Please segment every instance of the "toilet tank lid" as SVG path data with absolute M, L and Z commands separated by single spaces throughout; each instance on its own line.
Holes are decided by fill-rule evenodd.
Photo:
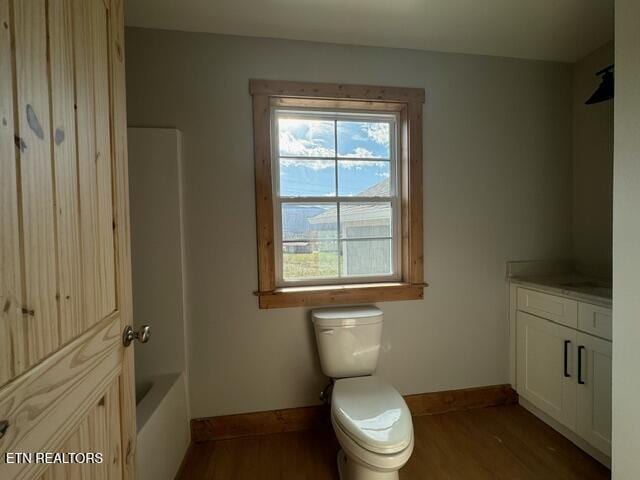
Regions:
M 325 327 L 348 326 L 373 324 L 382 322 L 383 312 L 378 308 L 374 306 L 361 306 L 357 307 L 345 307 L 317 309 L 312 311 L 312 319 L 314 324 L 321 327 Z

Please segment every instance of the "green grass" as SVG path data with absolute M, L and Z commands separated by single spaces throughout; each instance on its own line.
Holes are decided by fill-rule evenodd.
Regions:
M 338 265 L 339 257 L 336 252 L 316 252 L 312 253 L 283 253 L 283 270 L 284 278 L 288 280 L 295 279 L 300 279 L 316 277 L 334 277 L 338 275 Z

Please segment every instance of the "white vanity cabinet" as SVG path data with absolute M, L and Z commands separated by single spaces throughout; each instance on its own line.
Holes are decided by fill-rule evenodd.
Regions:
M 612 381 L 612 342 L 579 332 L 577 336 L 578 354 L 580 359 L 577 381 L 577 407 L 576 430 L 579 436 L 610 457 L 611 445 Z
M 607 307 L 585 303 L 575 299 L 517 286 L 511 292 L 511 325 L 516 328 L 513 336 L 512 359 L 515 363 L 512 382 L 521 398 L 608 457 L 611 452 L 611 310 Z
M 575 428 L 576 420 L 576 383 L 572 376 L 574 348 L 577 331 L 526 313 L 517 311 L 517 390 L 520 395 L 551 417 L 569 428 Z

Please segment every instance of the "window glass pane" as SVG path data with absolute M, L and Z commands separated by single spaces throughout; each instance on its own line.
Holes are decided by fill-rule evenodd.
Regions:
M 305 196 L 335 196 L 336 192 L 335 179 L 335 161 L 331 160 L 310 160 L 280 159 L 280 196 L 288 197 Z
M 388 275 L 392 273 L 392 243 L 391 239 L 378 239 L 374 240 L 342 240 L 342 276 L 363 276 Z
M 288 203 L 282 205 L 282 209 L 283 241 L 300 240 L 337 240 L 337 203 L 323 204 L 298 204 Z
M 341 238 L 392 237 L 392 214 L 391 203 L 340 203 L 340 218 Z
M 317 278 L 338 277 L 338 264 L 339 258 L 337 241 L 298 241 L 296 242 L 283 242 L 283 276 L 286 281 L 299 280 L 305 280 Z
M 372 122 L 338 121 L 337 126 L 338 148 L 338 155 L 342 157 L 375 158 L 390 158 L 390 123 Z
M 390 196 L 390 161 L 346 160 L 340 160 L 338 163 L 338 181 L 339 189 L 338 194 L 341 196 Z
M 281 118 L 278 121 L 279 137 L 279 155 L 284 156 L 313 157 L 331 157 L 335 155 L 335 144 L 334 121 L 306 119 L 293 119 Z

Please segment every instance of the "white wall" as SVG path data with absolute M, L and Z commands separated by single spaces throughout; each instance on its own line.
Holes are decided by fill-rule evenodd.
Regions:
M 612 278 L 612 215 L 613 193 L 613 119 L 614 111 L 613 100 L 591 105 L 585 105 L 585 101 L 589 98 L 601 83 L 601 77 L 596 77 L 595 73 L 614 63 L 614 46 L 610 42 L 576 63 L 573 72 L 573 244 L 576 267 L 581 273 L 604 278 Z
M 616 0 L 616 59 L 614 195 L 613 266 L 613 316 L 613 432 L 612 447 L 613 479 L 618 480 L 634 480 L 640 477 L 640 411 L 638 407 L 640 396 L 640 297 L 638 281 L 640 270 L 640 41 L 640 3 L 636 0 Z
M 135 361 L 136 387 L 138 391 L 151 384 L 157 375 L 186 371 L 184 295 L 183 283 L 180 173 L 181 147 L 180 132 L 174 129 L 142 128 L 129 128 L 128 133 L 130 204 L 132 251 L 132 266 L 134 329 L 148 323 L 152 330 L 150 342 L 143 344 L 135 343 Z
M 430 286 L 423 301 L 385 303 L 384 349 L 379 372 L 404 394 L 508 383 L 508 357 L 505 260 L 567 257 L 571 251 L 571 161 L 572 73 L 571 65 L 490 57 L 137 29 L 127 29 L 127 91 L 129 125 L 174 126 L 183 132 L 186 264 L 190 336 L 189 346 L 191 411 L 194 417 L 318 404 L 318 393 L 326 382 L 320 371 L 307 308 L 260 311 L 253 293 L 257 285 L 251 97 L 248 92 L 249 78 L 281 79 L 425 87 L 426 93 L 424 131 L 425 277 Z

